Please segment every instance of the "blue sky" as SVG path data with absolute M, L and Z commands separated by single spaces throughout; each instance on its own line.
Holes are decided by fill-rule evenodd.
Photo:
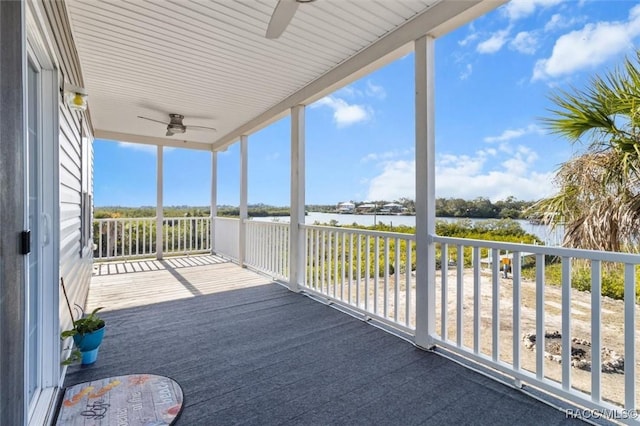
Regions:
M 558 89 L 581 88 L 594 75 L 619 65 L 625 56 L 633 56 L 640 33 L 640 4 L 632 1 L 516 0 L 436 40 L 436 197 L 488 198 L 494 201 L 512 196 L 522 200 L 534 200 L 553 194 L 553 172 L 579 148 L 545 131 L 540 120 L 551 106 L 547 95 Z M 404 197 L 415 199 L 414 126 L 414 56 L 410 54 L 310 105 L 306 112 L 306 204 L 336 204 L 342 201 L 394 200 Z M 94 144 L 95 174 L 95 206 L 128 206 L 155 205 L 155 147 L 96 140 Z M 285 206 L 289 204 L 289 117 L 249 136 L 248 202 Z M 209 205 L 210 153 L 181 149 L 165 149 L 165 174 L 164 205 Z M 239 144 L 218 155 L 218 204 L 239 205 Z

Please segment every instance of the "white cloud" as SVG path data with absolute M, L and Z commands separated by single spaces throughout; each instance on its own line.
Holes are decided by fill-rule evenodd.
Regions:
M 355 88 L 353 84 L 352 84 L 345 86 L 335 92 L 335 96 L 342 98 L 352 98 L 361 97 L 362 93 L 359 89 Z
M 514 21 L 532 15 L 539 6 L 543 8 L 556 5 L 562 2 L 564 0 L 512 0 L 503 7 L 503 12 L 510 20 Z
M 367 80 L 366 85 L 367 86 L 365 91 L 366 95 L 371 97 L 375 97 L 379 99 L 385 99 L 386 97 L 386 92 L 383 86 L 377 85 L 371 80 Z
M 500 162 L 495 162 L 499 153 L 494 149 L 481 150 L 472 155 L 461 155 L 445 154 L 438 157 L 436 167 L 436 197 L 456 197 L 468 199 L 484 196 L 496 201 L 512 196 L 524 200 L 535 200 L 551 195 L 554 189 L 551 183 L 555 173 L 533 171 L 532 167 L 538 158 L 537 153 L 524 146 L 511 147 L 512 155 Z M 383 162 L 381 174 L 369 180 L 369 188 L 366 199 L 380 199 L 393 200 L 402 197 L 415 198 L 415 161 L 400 160 Z
M 554 46 L 551 56 L 545 59 L 541 59 L 536 62 L 533 73 L 532 80 L 542 80 L 567 75 L 580 70 L 597 66 L 627 50 L 632 49 L 634 45 L 633 41 L 640 33 L 640 4 L 631 9 L 628 22 L 607 22 L 589 23 L 580 30 L 573 31 L 558 38 Z
M 495 53 L 501 49 L 507 41 L 508 36 L 511 28 L 503 29 L 492 34 L 491 37 L 477 45 L 476 50 L 478 53 L 485 54 L 490 54 Z
M 459 76 L 461 80 L 465 80 L 469 78 L 471 76 L 473 69 L 471 64 L 467 64 L 464 71 L 460 73 L 460 76 Z
M 535 35 L 531 32 L 527 32 L 523 31 L 518 33 L 515 37 L 510 43 L 510 47 L 515 50 L 521 53 L 526 54 L 534 54 L 536 50 L 538 45 L 538 41 Z
M 544 30 L 545 32 L 549 32 L 566 28 L 568 28 L 580 22 L 583 22 L 585 18 L 583 17 L 573 17 L 569 18 L 560 14 L 553 14 L 550 19 L 545 25 Z
M 380 153 L 370 153 L 363 157 L 359 160 L 363 163 L 374 161 L 390 160 L 391 159 L 409 155 L 414 153 L 415 151 L 412 147 L 401 151 L 399 150 L 388 151 Z
M 515 129 L 508 129 L 503 131 L 503 133 L 498 136 L 488 136 L 483 139 L 486 143 L 503 142 L 518 138 L 528 134 L 537 133 L 542 133 L 542 131 L 537 125 L 531 124 L 525 128 Z
M 468 35 L 463 39 L 459 41 L 458 42 L 459 45 L 464 47 L 465 46 L 471 42 L 475 41 L 479 36 L 480 35 L 476 32 L 473 32 Z
M 397 161 L 390 161 L 385 163 L 382 173 L 370 180 L 368 193 L 365 199 L 372 200 L 396 200 L 402 197 L 415 199 L 415 161 L 411 160 L 399 160 Z
M 372 117 L 373 113 L 370 107 L 363 105 L 347 103 L 344 99 L 332 96 L 327 96 L 314 103 L 318 106 L 326 106 L 333 109 L 333 117 L 335 122 L 338 127 L 343 127 L 360 122 L 368 121 Z

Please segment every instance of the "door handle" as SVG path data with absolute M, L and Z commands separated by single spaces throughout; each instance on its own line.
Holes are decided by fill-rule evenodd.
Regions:
M 50 236 L 51 228 L 50 230 L 51 219 L 50 215 L 46 213 L 42 213 L 43 231 L 43 238 L 42 245 L 45 246 L 49 244 L 50 242 Z
M 30 230 L 26 230 L 21 232 L 20 237 L 20 251 L 22 255 L 26 255 L 30 253 L 31 250 L 30 245 L 31 235 Z

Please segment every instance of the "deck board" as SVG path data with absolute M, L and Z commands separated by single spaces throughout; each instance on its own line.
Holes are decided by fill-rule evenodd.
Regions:
M 93 276 L 89 305 L 104 306 L 108 327 L 97 363 L 89 367 L 71 367 L 66 378 L 67 386 L 96 378 L 136 373 L 145 373 L 169 376 L 182 385 L 185 395 L 185 409 L 177 425 L 277 424 L 298 425 L 360 424 L 364 425 L 409 424 L 565 424 L 576 422 L 555 409 L 434 353 L 422 351 L 397 337 L 305 296 L 293 293 L 266 278 L 230 263 L 214 261 L 184 267 L 177 263 L 158 263 L 159 270 L 110 275 Z

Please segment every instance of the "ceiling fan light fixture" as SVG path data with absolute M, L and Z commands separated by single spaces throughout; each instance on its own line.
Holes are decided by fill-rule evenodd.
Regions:
M 186 129 L 184 125 L 183 125 L 171 123 L 167 125 L 167 131 L 173 134 L 184 133 L 185 133 Z

